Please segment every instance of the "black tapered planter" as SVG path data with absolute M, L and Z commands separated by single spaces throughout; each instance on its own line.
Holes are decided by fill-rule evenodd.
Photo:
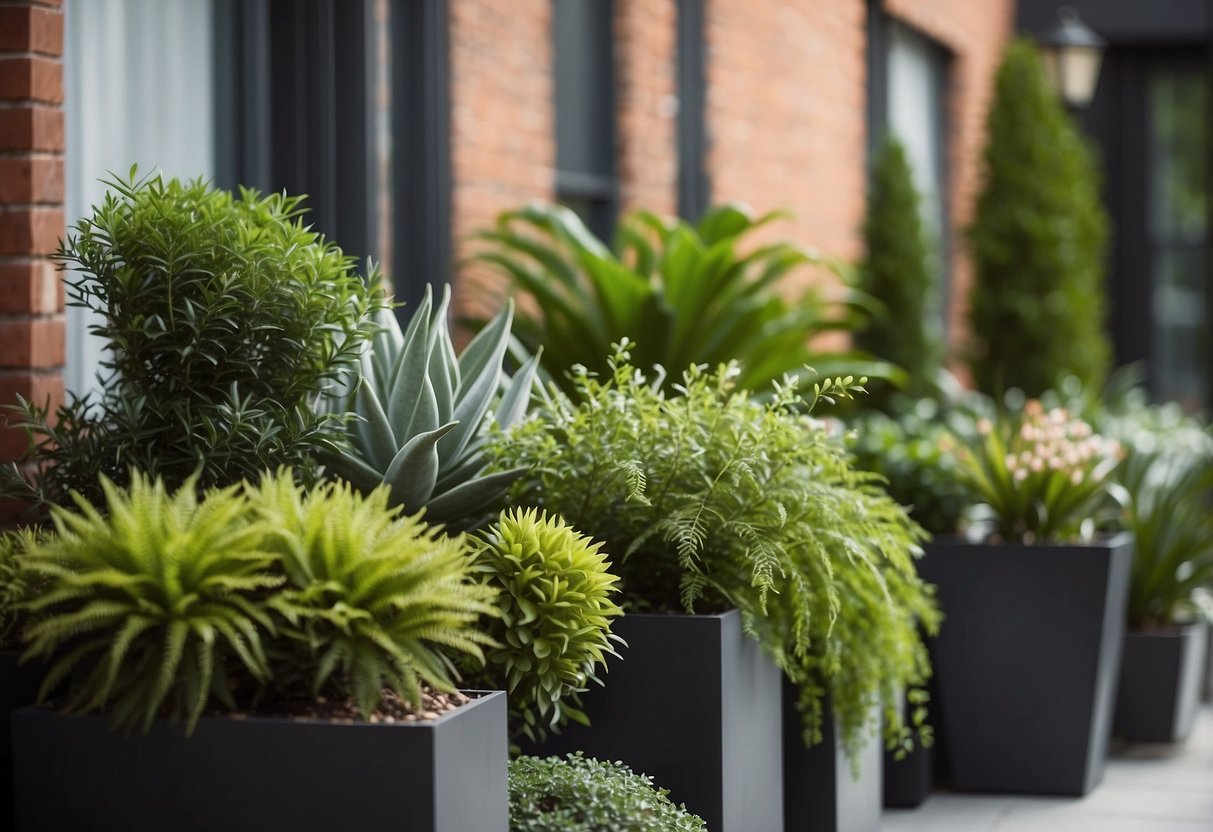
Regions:
M 590 757 L 621 761 L 653 778 L 655 784 L 670 791 L 670 798 L 703 818 L 712 832 L 783 832 L 783 816 L 780 699 L 780 672 L 754 641 L 743 635 L 739 613 L 732 611 L 718 615 L 665 615 L 628 613 L 611 627 L 628 645 L 622 660 L 610 659 L 602 688 L 595 686 L 583 699 L 591 726 L 570 725 L 539 746 L 523 744 L 526 753 L 546 755 L 582 750 Z
M 802 717 L 795 706 L 797 691 L 785 678 L 783 683 L 784 825 L 785 832 L 879 832 L 882 803 L 882 747 L 879 737 L 870 738 L 860 754 L 858 778 L 853 775 L 851 764 L 840 743 L 836 723 L 828 699 L 824 710 L 822 727 L 823 741 L 807 749 L 802 738 Z
M 1203 700 L 1207 702 L 1213 701 L 1213 637 L 1208 637 L 1207 642 L 1203 687 Z
M 9 716 L 12 711 L 34 703 L 42 681 L 44 669 L 42 665 L 19 665 L 17 653 L 0 651 L 0 829 L 11 829 L 13 825 L 12 763 L 10 747 L 10 727 Z
M 1113 729 L 1115 736 L 1137 742 L 1175 742 L 1184 740 L 1192 730 L 1200 706 L 1202 678 L 1207 653 L 1208 626 L 1203 622 L 1178 627 L 1171 631 L 1150 632 L 1130 631 L 1125 635 Z
M 936 755 L 934 747 L 917 746 L 899 760 L 893 751 L 885 751 L 883 761 L 883 805 L 888 808 L 916 808 L 926 800 L 934 786 L 935 780 Z
M 918 565 L 923 580 L 936 584 L 945 622 L 931 646 L 940 713 L 946 729 L 941 739 L 949 761 L 951 786 L 957 790 L 1081 796 L 1102 780 L 1110 733 L 1121 652 L 1132 549 L 1131 536 L 1121 535 L 1101 543 L 1089 545 L 982 545 L 953 540 L 931 542 Z
M 508 825 L 506 696 L 492 691 L 430 722 L 390 724 L 339 724 L 334 722 L 257 717 L 203 717 L 193 735 L 186 738 L 181 726 L 157 722 L 148 734 L 125 737 L 111 730 L 102 716 L 67 716 L 45 708 L 25 708 L 12 714 L 17 832 L 79 832 L 83 830 L 120 830 L 124 832 L 255 831 L 325 832 L 372 829 L 405 832 L 506 832 Z

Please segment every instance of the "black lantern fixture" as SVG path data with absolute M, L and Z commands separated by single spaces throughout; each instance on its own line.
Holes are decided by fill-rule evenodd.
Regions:
M 1037 38 L 1047 77 L 1065 106 L 1073 113 L 1084 109 L 1093 98 L 1097 83 L 1103 54 L 1107 45 L 1106 41 L 1082 21 L 1074 8 L 1066 6 L 1058 9 L 1058 24 Z

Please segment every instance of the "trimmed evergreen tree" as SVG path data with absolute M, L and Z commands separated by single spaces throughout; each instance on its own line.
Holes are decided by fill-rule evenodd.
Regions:
M 1009 44 L 996 78 L 995 98 L 988 119 L 984 178 L 974 223 L 969 232 L 974 258 L 975 278 L 970 299 L 970 319 L 973 342 L 970 364 L 976 385 L 982 391 L 994 395 L 1012 386 L 1033 397 L 1073 373 L 1090 389 L 1100 389 L 1110 364 L 1110 347 L 1105 334 L 1104 260 L 1108 222 L 1099 200 L 1097 171 L 1090 152 L 1048 85 L 1034 47 L 1022 40 Z
M 911 168 L 902 143 L 891 136 L 883 142 L 875 159 L 863 232 L 867 252 L 861 267 L 862 288 L 882 303 L 884 312 L 856 337 L 858 347 L 902 367 L 907 372 L 906 393 L 918 397 L 934 395 L 938 389 L 937 379 L 942 368 L 943 350 L 940 329 L 938 286 L 931 251 L 920 213 L 920 197 L 914 185 Z M 888 399 L 875 389 L 872 403 L 882 407 Z

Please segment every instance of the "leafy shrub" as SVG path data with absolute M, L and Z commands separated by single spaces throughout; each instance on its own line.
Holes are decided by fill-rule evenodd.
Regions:
M 22 559 L 22 571 L 45 582 L 28 600 L 28 610 L 39 618 L 26 629 L 27 655 L 49 661 L 41 696 L 56 688 L 60 680 L 75 672 L 66 696 L 69 711 L 107 710 L 117 728 L 147 727 L 162 712 L 193 727 L 212 695 L 231 704 L 228 677 L 234 668 L 262 683 L 271 675 L 264 644 L 272 629 L 272 617 L 259 598 L 283 581 L 273 570 L 273 556 L 261 548 L 263 529 L 249 518 L 238 486 L 214 492 L 200 503 L 191 478 L 174 494 L 162 482 L 133 471 L 128 492 L 103 477 L 99 483 L 105 498 L 104 513 L 76 494 L 77 513 L 58 506 L 51 508 L 55 535 L 28 550 Z
M 378 489 L 363 497 L 346 484 L 328 483 L 306 493 L 287 473 L 278 473 L 250 491 L 252 510 L 265 525 L 266 537 L 261 546 L 274 555 L 287 583 L 266 605 L 284 618 L 282 647 L 274 653 L 274 678 L 280 695 L 308 698 L 323 693 L 351 700 L 366 717 L 380 704 L 385 688 L 396 692 L 415 707 L 421 702 L 421 683 L 442 690 L 454 690 L 455 666 L 447 651 L 467 654 L 483 662 L 481 647 L 493 641 L 475 626 L 482 615 L 492 615 L 495 591 L 475 582 L 469 545 L 463 537 L 447 537 L 415 516 L 402 518 L 389 508 L 386 488 Z
M 857 346 L 906 370 L 905 394 L 917 397 L 936 394 L 938 376 L 943 370 L 943 345 L 938 334 L 940 317 L 938 281 L 934 269 L 936 260 L 929 247 L 920 215 L 920 199 L 914 185 L 911 169 L 902 144 L 892 136 L 884 142 L 875 158 L 863 232 L 867 252 L 859 270 L 861 288 L 881 303 L 881 313 L 855 335 Z M 888 409 L 886 394 L 877 400 Z
M 551 757 L 543 759 L 524 756 L 509 761 L 510 832 L 603 832 L 608 829 L 631 832 L 706 832 L 707 826 L 702 819 L 669 800 L 667 790 L 655 788 L 650 777 L 635 774 L 621 762 L 605 762 L 585 757 L 578 753 L 563 758 Z
M 20 608 L 27 592 L 26 577 L 20 568 L 21 559 L 25 551 L 37 542 L 39 535 L 31 529 L 26 528 L 0 532 L 0 650 L 17 650 L 25 616 Z
M 110 191 L 89 217 L 81 219 L 57 255 L 60 264 L 80 274 L 69 284 L 71 302 L 97 312 L 100 322 L 90 327 L 106 344 L 100 394 L 70 398 L 52 417 L 35 403 L 21 402 L 18 420 L 33 433 L 31 452 L 48 464 L 37 485 L 42 499 L 59 503 L 74 488 L 91 499 L 100 499 L 100 476 L 124 483 L 131 468 L 162 478 L 173 488 L 195 473 L 198 488 L 235 483 L 281 465 L 294 465 L 306 479 L 316 450 L 331 446 L 333 414 L 316 414 L 307 404 L 342 365 L 355 360 L 368 333 L 372 294 L 342 251 L 302 224 L 301 198 L 243 190 L 238 199 L 199 180 L 187 183 L 155 177 L 136 180 L 133 168 L 129 179 L 109 180 Z
M 808 363 L 825 372 L 890 373 L 888 366 L 862 363 L 859 356 L 814 354 L 807 343 L 812 336 L 833 329 L 852 329 L 860 315 L 860 294 L 852 290 L 837 304 L 810 290 L 790 303 L 775 288 L 794 268 L 823 267 L 843 279 L 843 267 L 812 251 L 784 242 L 746 248 L 745 238 L 780 215 L 753 216 L 745 206 L 727 205 L 710 210 L 697 226 L 639 211 L 621 220 L 614 250 L 596 238 L 570 209 L 554 205 L 535 204 L 500 215 L 495 228 L 477 235 L 490 245 L 473 259 L 508 273 L 516 289 L 528 295 L 538 313 L 520 309 L 515 327 L 519 339 L 533 352 L 544 346 L 542 367 L 567 394 L 577 395 L 577 384 L 566 377 L 566 370 L 577 364 L 606 375 L 613 345 L 630 338 L 637 367 L 682 368 L 694 363 L 713 366 L 742 358 L 740 386 L 762 392 L 786 373 L 800 374 Z M 664 380 L 669 390 L 677 379 Z
M 450 290 L 444 289 L 442 300 L 434 311 L 429 287 L 403 334 L 391 309 L 380 310 L 375 317 L 379 330 L 362 356 L 357 373 L 351 370 L 343 385 L 352 391 L 339 409 L 353 411 L 359 418 L 347 424 L 347 446 L 325 457 L 332 470 L 366 492 L 386 482 L 390 489 L 392 503 L 412 512 L 425 508 L 427 520 L 464 528 L 474 525 L 488 510 L 501 504 L 509 485 L 520 471 L 506 471 L 484 476 L 485 459 L 481 451 L 483 431 L 494 422 L 506 428 L 526 413 L 538 359 L 531 359 L 512 379 L 501 368 L 510 336 L 513 305 L 509 304 L 472 341 L 457 360 L 446 319 Z
M 578 706 L 577 695 L 597 680 L 596 672 L 608 654 L 618 656 L 612 644 L 622 642 L 610 632 L 611 620 L 623 612 L 611 597 L 619 589 L 600 546 L 559 519 L 533 510 L 504 512 L 496 523 L 478 536 L 477 561 L 489 585 L 499 590 L 498 607 L 501 616 L 488 628 L 497 645 L 488 648 L 486 673 L 492 687 L 503 687 L 509 692 L 511 709 L 522 733 L 535 741 L 549 728 L 556 728 L 570 718 L 584 724 L 588 721 Z
M 558 395 L 530 421 L 490 442 L 489 453 L 501 468 L 535 465 L 534 474 L 519 481 L 513 493 L 520 504 L 541 506 L 573 523 L 613 552 L 624 599 L 636 610 L 711 612 L 737 606 L 746 629 L 801 688 L 809 738 L 819 737 L 821 696 L 828 690 L 852 751 L 862 740 L 862 730 L 876 702 L 885 704 L 890 738 L 902 737 L 901 693 L 926 679 L 926 656 L 918 632 L 918 618 L 933 627 L 935 611 L 928 592 L 915 575 L 911 556 L 923 532 L 881 491 L 877 476 L 851 470 L 842 444 L 826 438 L 816 423 L 792 411 L 802 404 L 794 385 L 780 387 L 770 403 L 757 403 L 736 386 L 737 369 L 729 364 L 712 374 L 693 367 L 671 396 L 629 364 L 625 353 L 614 357 L 610 376 L 598 380 L 583 369 L 573 373 L 580 405 Z M 810 408 L 819 398 L 851 395 L 854 379 L 819 382 L 807 403 Z
M 1029 400 L 1019 412 L 1002 411 L 994 421 L 983 419 L 977 423 L 977 446 L 960 448 L 960 483 L 967 489 L 971 502 L 982 502 L 992 513 L 993 532 L 1004 540 L 1031 543 L 1090 537 L 1095 528 L 1098 513 L 1107 500 L 1107 481 L 1119 461 L 1120 444 L 1096 434 L 1090 424 L 1059 407 L 1046 410 L 1039 400 Z
M 1104 331 L 1103 261 L 1108 222 L 1099 202 L 1097 174 L 1089 152 L 1047 84 L 1034 47 L 1024 40 L 1009 44 L 995 82 L 995 98 L 988 117 L 984 180 L 970 234 L 976 272 L 970 302 L 970 326 L 977 339 L 970 365 L 978 389 L 993 395 L 1015 386 L 1036 397 L 1069 374 L 1077 375 L 1088 388 L 1099 389 L 1110 362 L 1110 350 Z

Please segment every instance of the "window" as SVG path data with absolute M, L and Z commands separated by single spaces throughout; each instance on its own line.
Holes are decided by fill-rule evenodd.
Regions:
M 574 210 L 598 236 L 608 240 L 614 224 L 618 201 L 615 156 L 614 82 L 612 36 L 613 3 L 608 0 L 553 0 L 556 149 L 556 195 L 558 201 Z
M 678 20 L 677 27 L 678 110 L 677 133 L 679 162 L 678 183 L 678 208 L 680 216 L 692 222 L 697 221 L 709 207 L 710 187 L 705 165 L 706 139 L 706 118 L 705 11 L 705 0 L 678 0 L 677 10 Z

